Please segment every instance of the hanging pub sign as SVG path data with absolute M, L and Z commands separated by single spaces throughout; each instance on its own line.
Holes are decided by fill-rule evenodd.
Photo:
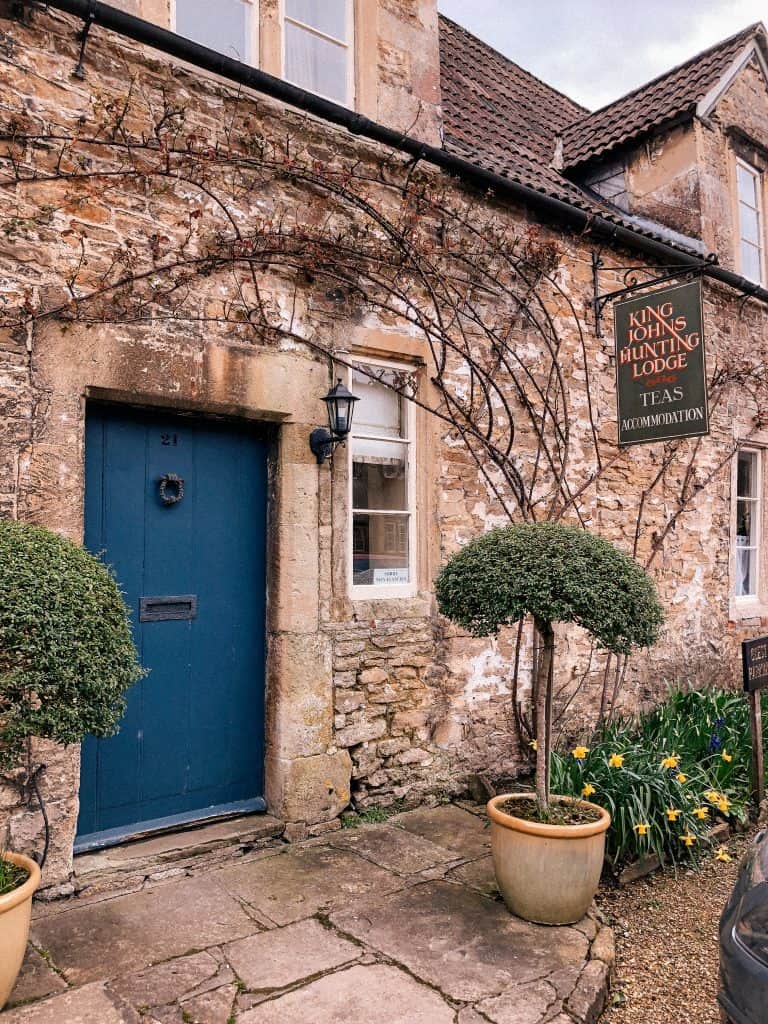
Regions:
M 701 280 L 665 288 L 614 304 L 619 445 L 624 446 L 705 435 L 709 432 L 701 289 Z

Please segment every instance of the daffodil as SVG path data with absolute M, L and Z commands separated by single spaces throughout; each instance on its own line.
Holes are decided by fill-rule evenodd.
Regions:
M 704 793 L 704 797 L 711 803 L 716 804 L 721 800 L 721 794 L 713 790 L 709 790 Z
M 727 750 L 722 750 L 721 757 L 724 762 L 729 763 L 733 760 L 733 755 L 728 753 Z
M 721 799 L 717 803 L 717 807 L 720 812 L 724 814 L 728 814 L 730 809 L 730 802 L 727 797 L 723 795 Z
M 681 772 L 674 776 L 678 782 L 682 784 L 686 782 L 689 777 L 685 774 Z
M 636 823 L 633 827 L 639 836 L 643 836 L 647 835 L 650 826 L 646 823 Z
M 705 807 L 701 806 L 700 807 L 694 808 L 692 812 L 694 816 L 700 820 L 704 820 L 708 817 L 709 809 Z
M 530 741 L 529 745 L 532 749 L 533 751 L 537 751 L 538 749 L 538 743 L 536 739 L 534 739 Z
M 596 792 L 595 788 L 591 783 L 586 783 L 582 790 L 582 796 L 587 798 Z
M 685 833 L 679 837 L 682 842 L 687 846 L 685 847 L 690 847 L 694 844 L 696 840 L 695 836 L 689 833 Z
M 619 768 L 623 767 L 624 761 L 624 755 L 614 753 L 609 756 L 608 763 L 610 767 Z
M 680 760 L 679 756 L 675 754 L 664 758 L 661 763 L 661 767 L 664 769 L 673 769 L 677 768 Z
M 578 746 L 572 749 L 572 753 L 573 757 L 578 760 L 582 760 L 586 758 L 589 752 L 589 748 L 582 746 Z
M 675 822 L 678 818 L 682 812 L 681 809 L 670 808 L 666 810 L 667 819 L 671 822 Z
M 732 859 L 726 851 L 725 847 L 721 846 L 716 852 L 715 857 L 716 860 L 727 863 L 731 861 Z

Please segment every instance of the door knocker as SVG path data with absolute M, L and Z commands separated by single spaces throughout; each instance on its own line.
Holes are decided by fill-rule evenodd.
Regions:
M 159 481 L 159 494 L 163 505 L 169 506 L 180 502 L 184 496 L 184 479 L 175 474 L 171 473 L 162 476 Z

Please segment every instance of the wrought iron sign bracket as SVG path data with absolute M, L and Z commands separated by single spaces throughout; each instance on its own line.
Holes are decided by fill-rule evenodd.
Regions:
M 691 280 L 705 273 L 707 268 L 717 263 L 717 257 L 713 254 L 702 260 L 697 264 L 686 266 L 614 266 L 606 267 L 599 252 L 592 252 L 593 306 L 596 338 L 603 338 L 602 318 L 605 307 L 610 301 L 629 295 L 637 291 L 677 279 Z M 600 289 L 600 272 L 622 273 L 624 286 L 604 293 Z

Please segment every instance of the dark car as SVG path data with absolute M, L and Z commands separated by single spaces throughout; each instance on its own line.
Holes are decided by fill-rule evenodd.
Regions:
M 718 997 L 723 1019 L 731 1024 L 768 1024 L 768 829 L 758 834 L 740 866 L 738 879 L 720 922 L 721 989 Z

